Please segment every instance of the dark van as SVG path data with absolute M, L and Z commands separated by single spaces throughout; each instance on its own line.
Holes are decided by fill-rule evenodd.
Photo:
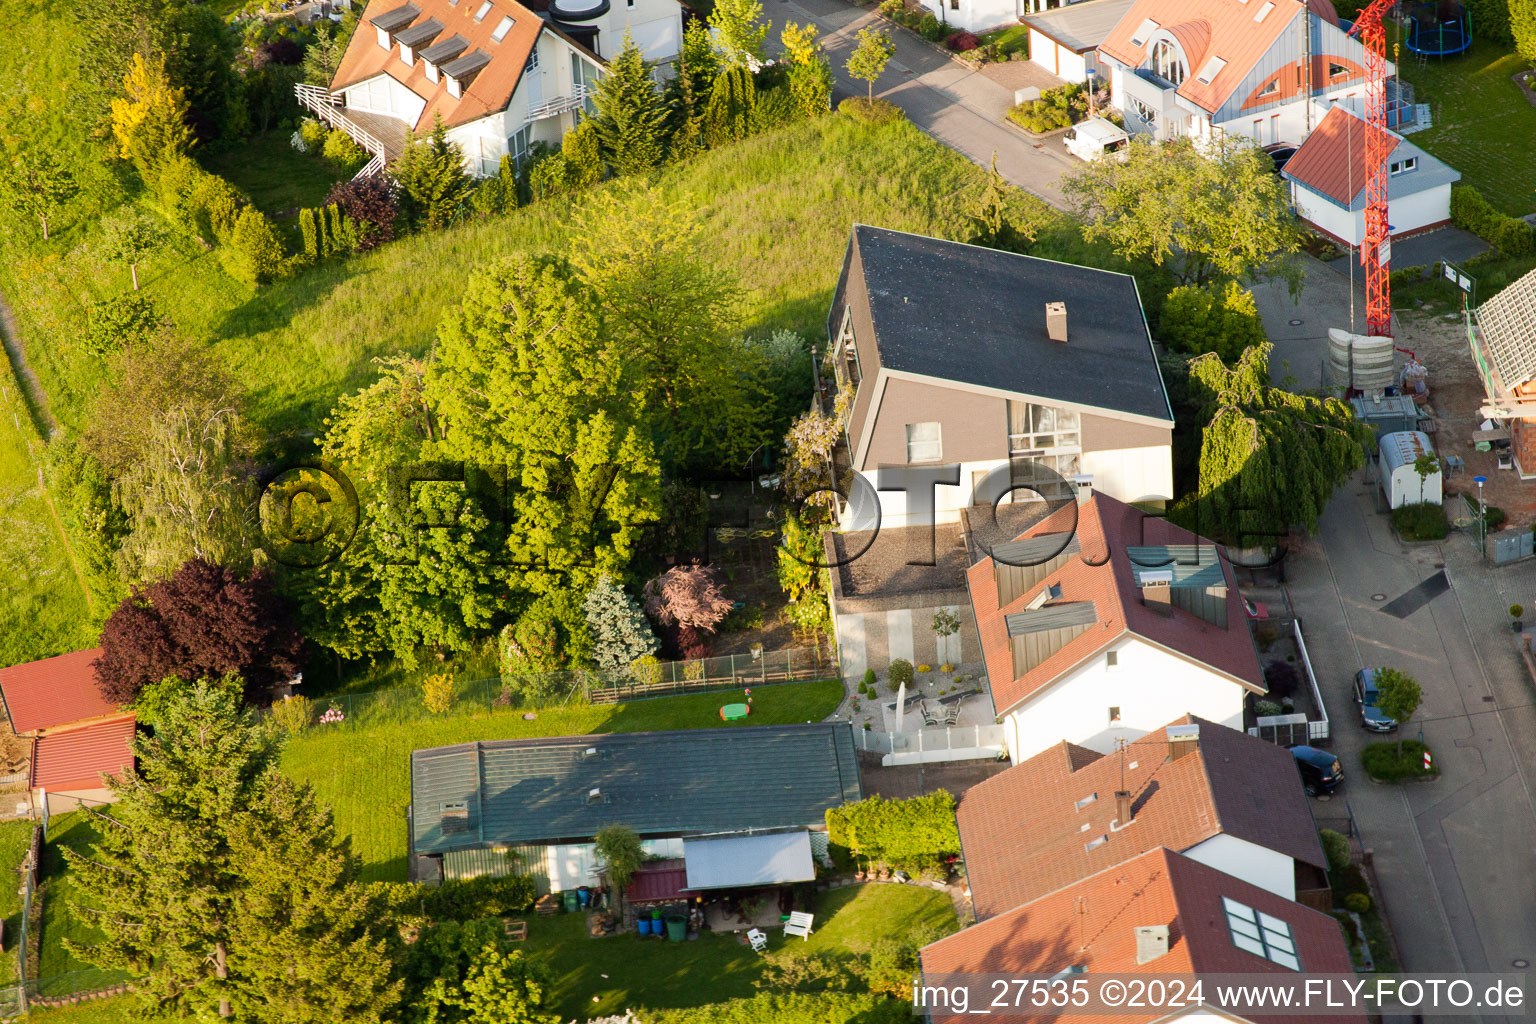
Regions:
M 1343 782 L 1342 766 L 1336 756 L 1329 751 L 1305 745 L 1290 748 L 1301 776 L 1304 789 L 1308 796 L 1331 793 Z

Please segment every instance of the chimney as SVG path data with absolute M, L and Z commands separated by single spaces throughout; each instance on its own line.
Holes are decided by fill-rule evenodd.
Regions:
M 1118 789 L 1115 793 L 1116 807 L 1116 813 L 1115 828 L 1123 828 L 1131 823 L 1133 815 L 1132 810 L 1132 795 L 1130 791 Z
M 1171 570 L 1144 570 L 1139 575 L 1143 603 L 1168 605 L 1171 601 L 1172 582 L 1173 574 Z
M 1136 944 L 1136 964 L 1143 965 L 1160 958 L 1168 952 L 1169 938 L 1169 928 L 1166 924 L 1152 926 L 1137 926 L 1133 928 Z
M 1046 303 L 1046 322 L 1048 337 L 1053 341 L 1064 343 L 1068 342 L 1067 323 L 1067 310 L 1065 302 L 1058 302 Z
M 1076 501 L 1079 506 L 1085 505 L 1091 500 L 1093 492 L 1092 488 L 1093 474 L 1079 474 L 1074 477 Z
M 1176 760 L 1186 754 L 1199 750 L 1199 725 L 1191 725 L 1169 726 L 1166 731 L 1170 760 Z

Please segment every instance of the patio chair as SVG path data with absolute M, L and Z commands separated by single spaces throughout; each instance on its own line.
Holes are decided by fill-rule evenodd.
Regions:
M 767 938 L 765 933 L 758 929 L 754 928 L 748 930 L 747 935 L 753 950 L 758 953 L 765 953 L 767 950 Z
M 785 924 L 784 929 L 786 936 L 799 936 L 808 941 L 812 929 L 813 915 L 809 913 L 796 911 L 790 914 L 788 920 Z
M 953 726 L 957 724 L 961 709 L 961 702 L 957 701 L 947 707 L 944 718 L 944 724 L 947 726 Z
M 937 726 L 940 721 L 926 701 L 922 701 L 919 708 L 925 726 Z

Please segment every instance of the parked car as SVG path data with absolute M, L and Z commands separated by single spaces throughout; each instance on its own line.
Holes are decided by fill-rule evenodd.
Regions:
M 1068 151 L 1082 160 L 1091 162 L 1103 158 L 1106 154 L 1123 150 L 1129 141 L 1129 133 L 1102 117 L 1091 117 L 1074 126 L 1065 133 L 1063 141 Z
M 1246 616 L 1252 620 L 1262 620 L 1269 618 L 1269 612 L 1265 603 L 1253 601 L 1244 596 L 1242 600 Z
M 1378 697 L 1376 678 L 1379 668 L 1369 668 L 1360 670 L 1354 677 L 1353 686 L 1354 699 L 1360 706 L 1361 720 L 1363 727 L 1370 731 L 1386 733 L 1396 730 L 1398 726 L 1397 721 L 1383 713 L 1376 705 Z
M 1302 779 L 1304 789 L 1308 796 L 1332 793 L 1343 781 L 1343 774 L 1340 762 L 1332 752 L 1305 745 L 1299 745 L 1290 748 Z
M 1296 153 L 1298 147 L 1287 143 L 1281 143 L 1266 146 L 1263 151 L 1270 156 L 1274 163 L 1274 171 L 1277 175 L 1281 173 L 1291 157 Z

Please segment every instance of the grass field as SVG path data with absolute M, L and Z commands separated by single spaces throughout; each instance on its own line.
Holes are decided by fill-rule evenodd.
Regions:
M 22 899 L 16 886 L 7 885 L 0 889 L 0 919 L 3 923 L 3 933 L 7 940 L 5 951 L 0 956 L 0 985 L 13 983 L 18 977 L 18 959 L 16 943 L 21 933 Z M 30 820 L 0 822 L 0 872 L 5 872 L 4 877 L 14 878 L 29 846 L 34 825 Z
M 291 147 L 289 131 L 271 131 L 254 136 L 240 144 L 221 146 L 200 154 L 200 160 L 207 169 L 223 177 L 247 194 L 259 209 L 282 222 L 295 221 L 298 208 L 319 206 L 339 177 L 318 155 L 298 153 Z
M 1476 41 L 1467 54 L 1438 60 L 1430 58 L 1422 68 L 1405 57 L 1401 64 L 1403 77 L 1415 85 L 1418 101 L 1431 103 L 1434 127 L 1411 136 L 1411 141 L 1461 172 L 1464 184 L 1474 185 L 1496 208 L 1516 217 L 1536 210 L 1536 112 L 1509 76 L 1529 65 L 1517 55 L 1487 41 Z
M 606 706 L 547 710 L 528 722 L 517 711 L 351 730 L 318 726 L 289 741 L 283 755 L 283 766 L 292 776 L 312 783 L 320 800 L 331 806 L 340 834 L 350 835 L 354 851 L 363 859 L 363 879 L 405 881 L 407 852 L 406 809 L 410 801 L 410 754 L 413 750 L 476 740 L 790 723 L 821 720 L 835 709 L 844 691 L 840 680 L 761 687 L 754 691 L 754 714 L 740 723 L 723 723 L 717 715 L 720 705 L 743 698 L 733 691 L 646 700 Z
M 43 864 L 45 892 L 41 931 L 39 977 L 45 980 L 70 975 L 68 986 L 59 986 L 59 992 L 100 988 L 121 981 L 124 972 L 99 969 L 74 957 L 64 946 L 65 938 L 87 945 L 102 935 L 80 912 L 82 898 L 75 889 L 62 850 L 68 848 L 85 853 L 98 836 L 88 812 L 77 811 L 52 818 L 49 824 L 49 840 L 44 849 Z M 51 991 L 45 984 L 44 993 Z

